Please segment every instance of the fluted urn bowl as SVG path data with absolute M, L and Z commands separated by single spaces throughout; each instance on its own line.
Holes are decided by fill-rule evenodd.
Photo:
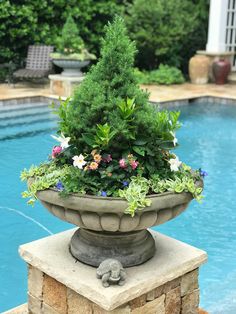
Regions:
M 71 77 L 82 77 L 83 75 L 81 69 L 89 64 L 90 62 L 89 60 L 79 61 L 81 60 L 71 59 L 66 59 L 60 58 L 62 59 L 56 58 L 51 60 L 53 61 L 53 63 L 58 66 L 62 68 L 63 68 L 63 70 L 61 74 L 62 76 Z
M 98 266 L 101 262 L 107 258 L 116 258 L 126 267 L 142 264 L 153 256 L 155 252 L 155 243 L 151 233 L 146 229 L 148 228 L 162 224 L 176 217 L 184 211 L 193 197 L 190 193 L 184 192 L 179 194 L 171 192 L 147 196 L 151 201 L 151 206 L 145 208 L 136 212 L 134 218 L 124 212 L 128 205 L 127 201 L 121 198 L 88 196 L 83 196 L 76 194 L 71 194 L 66 198 L 62 198 L 57 190 L 49 189 L 36 193 L 42 204 L 54 215 L 59 218 L 70 223 L 77 225 L 79 228 L 72 237 L 69 247 L 71 254 L 80 261 L 93 266 Z

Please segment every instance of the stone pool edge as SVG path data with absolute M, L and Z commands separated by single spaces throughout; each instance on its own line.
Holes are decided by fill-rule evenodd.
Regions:
M 173 108 L 185 105 L 190 105 L 194 103 L 205 103 L 229 105 L 236 105 L 236 98 L 223 96 L 207 95 L 203 94 L 202 96 L 186 97 L 170 100 L 162 100 L 160 101 L 156 100 L 152 100 L 148 101 L 155 107 L 161 106 L 163 108 L 173 107 Z M 38 102 L 42 102 L 48 104 L 52 102 L 59 104 L 60 100 L 66 100 L 66 97 L 62 97 L 50 95 L 49 96 L 41 95 L 37 95 L 33 96 L 24 96 L 6 99 L 1 99 L 0 95 L 0 109 L 6 106 L 26 105 Z

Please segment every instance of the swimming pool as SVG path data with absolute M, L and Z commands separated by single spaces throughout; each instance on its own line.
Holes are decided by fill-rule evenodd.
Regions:
M 205 182 L 205 199 L 202 205 L 195 202 L 192 203 L 188 210 L 177 218 L 155 229 L 171 236 L 203 249 L 209 253 L 209 261 L 201 270 L 200 282 L 201 294 L 201 306 L 213 313 L 229 314 L 236 313 L 236 254 L 235 250 L 236 244 L 235 186 L 236 164 L 235 152 L 236 148 L 236 107 L 230 106 L 203 104 L 194 104 L 187 106 L 181 107 L 183 127 L 178 133 L 178 138 L 181 145 L 176 152 L 182 160 L 196 168 L 200 167 L 210 173 Z M 44 104 L 37 103 L 32 105 L 12 106 L 0 108 L 0 175 L 1 196 L 0 201 L 0 245 L 1 249 L 0 258 L 0 312 L 8 309 L 26 301 L 27 279 L 26 266 L 17 254 L 18 245 L 70 228 L 72 226 L 55 218 L 38 204 L 33 208 L 29 207 L 20 196 L 23 186 L 19 179 L 19 174 L 21 169 L 30 165 L 45 160 L 55 142 L 49 135 L 54 133 L 56 128 L 56 118 Z

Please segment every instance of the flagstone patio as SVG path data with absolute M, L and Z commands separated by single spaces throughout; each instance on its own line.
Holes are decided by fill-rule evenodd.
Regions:
M 146 85 L 141 87 L 147 90 L 150 94 L 150 100 L 154 102 L 166 102 L 178 100 L 190 99 L 205 96 L 220 97 L 225 98 L 236 99 L 236 84 L 215 85 L 217 84 L 196 85 L 188 83 L 184 83 L 186 84 L 166 86 L 162 85 Z M 25 85 L 21 84 L 13 86 L 6 84 L 0 84 L 0 99 L 3 100 L 26 97 L 43 96 L 57 98 L 60 96 L 50 94 L 49 85 L 43 86 L 36 86 Z

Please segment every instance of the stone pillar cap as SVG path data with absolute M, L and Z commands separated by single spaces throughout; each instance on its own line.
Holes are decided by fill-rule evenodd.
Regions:
M 156 253 L 154 257 L 143 265 L 127 268 L 127 280 L 124 286 L 112 286 L 108 288 L 104 288 L 101 283 L 96 277 L 96 269 L 76 261 L 69 252 L 69 242 L 76 229 L 74 229 L 51 236 L 20 246 L 19 251 L 20 255 L 27 263 L 40 270 L 91 301 L 97 304 L 106 310 L 112 310 L 133 299 L 156 288 L 197 268 L 207 260 L 207 254 L 203 251 L 194 247 L 154 231 L 151 231 L 156 243 Z

